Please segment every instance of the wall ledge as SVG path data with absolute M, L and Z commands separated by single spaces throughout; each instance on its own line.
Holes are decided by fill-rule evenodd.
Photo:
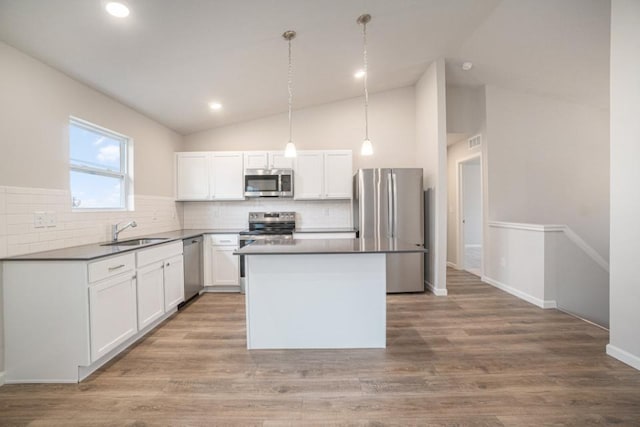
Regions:
M 489 221 L 488 223 L 489 227 L 498 228 L 516 229 L 521 230 L 541 232 L 563 232 L 567 238 L 571 241 L 604 270 L 609 273 L 609 264 L 607 260 L 603 258 L 600 254 L 569 227 L 565 225 L 517 223 L 498 221 Z
M 640 357 L 634 355 L 611 344 L 607 344 L 606 349 L 606 353 L 610 356 L 640 371 Z
M 555 300 L 543 300 L 533 296 L 486 276 L 481 277 L 482 282 L 486 283 L 506 292 L 519 298 L 534 305 L 543 309 L 548 309 L 557 308 L 557 304 Z
M 504 228 L 525 230 L 529 231 L 550 232 L 564 231 L 566 227 L 565 225 L 551 224 L 540 224 L 520 223 L 497 221 L 489 221 L 488 224 L 490 227 L 499 228 Z

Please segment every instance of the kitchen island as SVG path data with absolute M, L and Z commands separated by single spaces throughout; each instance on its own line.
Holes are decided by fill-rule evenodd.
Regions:
M 235 255 L 244 255 L 246 262 L 246 297 L 247 349 L 373 348 L 386 348 L 386 255 L 392 253 L 427 252 L 423 247 L 395 239 L 337 239 L 295 240 L 257 241 L 236 251 Z

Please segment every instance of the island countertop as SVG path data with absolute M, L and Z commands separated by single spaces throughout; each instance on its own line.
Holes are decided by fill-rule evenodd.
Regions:
M 352 254 L 375 253 L 426 253 L 429 251 L 420 245 L 396 239 L 382 239 L 361 238 L 357 239 L 324 239 L 302 240 L 297 239 L 272 241 L 258 240 L 235 251 L 234 255 L 285 255 L 308 254 Z

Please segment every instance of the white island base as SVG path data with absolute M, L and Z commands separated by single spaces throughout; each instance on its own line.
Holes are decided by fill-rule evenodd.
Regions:
M 386 348 L 386 262 L 384 253 L 360 253 L 347 255 L 339 254 L 247 255 L 246 308 L 248 349 L 309 349 L 332 348 Z

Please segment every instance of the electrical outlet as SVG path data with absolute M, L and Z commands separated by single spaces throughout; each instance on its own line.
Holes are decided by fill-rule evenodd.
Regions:
M 45 221 L 46 213 L 47 212 L 34 212 L 34 228 L 45 228 L 46 224 L 46 219 Z
M 44 221 L 45 224 L 47 228 L 53 228 L 57 226 L 57 219 L 56 212 L 50 211 L 49 212 L 45 212 Z

